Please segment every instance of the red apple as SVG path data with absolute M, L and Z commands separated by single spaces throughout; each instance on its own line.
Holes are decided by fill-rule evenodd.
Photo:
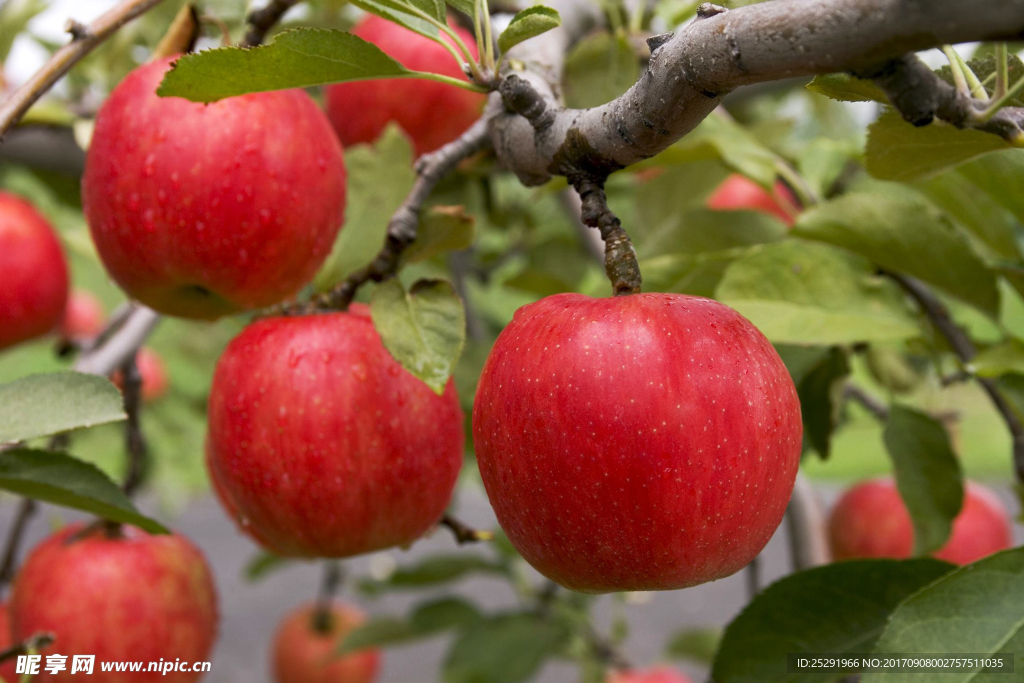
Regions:
M 451 381 L 441 397 L 403 368 L 386 351 L 364 305 L 353 305 L 349 312 L 264 319 L 250 325 L 230 343 L 216 366 L 209 403 L 208 463 L 211 477 L 229 514 L 256 539 L 281 556 L 345 557 L 412 542 L 439 520 L 450 498 L 463 458 L 463 416 Z
M 744 176 L 737 174 L 732 174 L 707 198 L 706 204 L 709 208 L 717 210 L 746 210 L 761 211 L 775 216 L 791 227 L 799 210 L 797 201 L 790 190 L 780 181 L 775 182 L 772 194 L 768 192 L 758 184 Z
M 485 96 L 452 85 L 420 79 L 388 79 L 363 81 L 331 85 L 326 88 L 327 112 L 342 142 L 346 146 L 374 141 L 390 121 L 396 121 L 411 138 L 417 155 L 432 151 L 457 138 L 480 116 Z M 371 15 L 365 17 L 351 32 L 376 46 L 409 69 L 466 79 L 450 52 L 438 43 L 387 20 Z M 454 27 L 455 31 L 475 56 L 475 38 L 462 28 Z
M 909 558 L 913 552 L 914 534 L 912 522 L 894 481 L 889 478 L 863 482 L 849 489 L 834 506 L 829 519 L 829 534 L 834 559 L 882 557 Z M 957 564 L 968 564 L 1012 545 L 1012 528 L 1009 513 L 993 491 L 975 482 L 967 482 L 962 510 L 954 521 L 949 541 L 933 556 Z
M 68 270 L 64 252 L 52 227 L 26 200 L 12 194 L 0 191 L 0 312 L 0 349 L 46 334 L 60 324 L 68 294 Z
M 60 333 L 63 338 L 71 340 L 85 340 L 93 338 L 101 332 L 103 327 L 105 316 L 103 305 L 97 297 L 87 290 L 75 289 L 69 294 L 60 328 Z
M 335 652 L 341 640 L 351 631 L 365 621 L 364 613 L 352 607 L 336 604 L 331 608 L 329 622 L 325 631 L 320 629 L 316 621 L 317 608 L 313 605 L 302 607 L 288 615 L 279 626 L 274 640 L 273 667 L 277 683 L 369 683 L 376 680 L 380 666 L 380 652 L 375 649 L 362 650 L 338 657 Z
M 71 525 L 51 536 L 33 550 L 15 579 L 10 604 L 14 638 L 18 641 L 39 632 L 54 632 L 57 641 L 40 653 L 68 655 L 66 671 L 37 678 L 56 681 L 75 681 L 81 676 L 71 673 L 71 655 L 95 655 L 94 679 L 102 683 L 148 683 L 157 679 L 175 683 L 198 681 L 202 672 L 170 672 L 163 676 L 149 672 L 100 673 L 100 662 L 117 661 L 174 662 L 179 659 L 190 664 L 208 660 L 216 636 L 218 619 L 213 579 L 204 558 L 196 547 L 180 535 L 150 535 L 132 527 L 120 527 L 119 532 L 100 528 L 88 530 L 81 524 Z
M 10 614 L 7 603 L 0 603 L 0 651 L 4 650 L 13 646 L 14 642 L 11 630 Z M 6 683 L 18 683 L 19 677 L 16 671 L 16 659 L 12 658 L 0 664 L 0 675 Z
M 707 299 L 671 294 L 643 294 L 596 299 L 577 294 L 558 294 L 520 308 L 495 343 L 481 375 L 473 411 L 473 433 L 480 473 L 499 522 L 514 546 L 541 573 L 565 587 L 584 592 L 679 589 L 727 576 L 746 566 L 766 544 L 782 518 L 792 490 L 801 451 L 802 428 L 799 402 L 790 375 L 773 347 L 753 325 L 729 307 Z
M 130 296 L 166 314 L 206 319 L 274 304 L 294 294 L 313 277 L 332 247 L 344 215 L 345 175 L 342 151 L 325 116 L 306 93 L 298 90 L 255 93 L 204 105 L 179 98 L 160 98 L 154 93 L 171 61 L 167 58 L 136 68 L 118 85 L 98 113 L 82 185 L 84 208 L 96 247 L 110 275 Z
M 641 670 L 612 671 L 608 676 L 607 683 L 691 683 L 691 679 L 679 672 L 669 667 L 662 666 Z

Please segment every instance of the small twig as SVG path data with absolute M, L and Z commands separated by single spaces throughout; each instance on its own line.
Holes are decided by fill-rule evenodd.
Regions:
M 14 577 L 19 549 L 28 523 L 36 511 L 37 504 L 32 498 L 23 498 L 20 503 L 14 520 L 8 534 L 4 549 L 2 562 L 0 562 L 0 588 L 9 584 Z
M 605 269 L 616 296 L 640 293 L 642 280 L 634 248 L 628 235 L 622 227 L 619 218 L 609 209 L 603 179 L 586 178 L 570 179 L 581 199 L 581 220 L 587 226 L 598 229 L 605 245 Z
M 128 457 L 128 469 L 123 488 L 124 493 L 130 497 L 142 482 L 148 463 L 149 448 L 140 424 L 140 408 L 142 401 L 142 380 L 136 360 L 137 354 L 129 358 L 121 367 L 123 397 L 127 419 L 125 428 L 126 446 Z
M 384 246 L 371 263 L 352 274 L 329 291 L 304 302 L 278 305 L 264 311 L 263 316 L 310 314 L 320 310 L 345 310 L 354 298 L 359 288 L 369 282 L 380 282 L 395 275 L 401 263 L 401 254 L 416 239 L 420 213 L 427 198 L 439 182 L 454 169 L 460 161 L 488 147 L 490 141 L 486 117 L 478 120 L 459 138 L 435 151 L 421 156 L 416 163 L 417 179 L 406 198 L 389 220 Z
M 798 472 L 792 496 L 787 511 L 787 525 L 789 536 L 791 559 L 795 572 L 826 564 L 831 560 L 831 555 L 826 530 L 827 526 L 824 512 L 820 501 L 813 487 L 803 474 Z
M 853 400 L 859 403 L 871 413 L 880 421 L 886 421 L 890 413 L 889 408 L 881 401 L 869 393 L 859 386 L 849 382 L 844 386 L 844 398 L 848 400 Z
M 745 571 L 746 577 L 748 597 L 748 601 L 752 600 L 760 593 L 761 579 L 761 556 L 759 555 L 753 558 L 747 566 Z
M 55 634 L 48 632 L 41 632 L 33 635 L 22 642 L 0 651 L 0 662 L 4 662 L 19 656 L 32 652 L 36 652 L 54 643 L 56 639 Z
M 248 26 L 244 39 L 240 44 L 241 47 L 253 47 L 261 44 L 269 31 L 282 17 L 290 8 L 297 4 L 298 0 L 271 0 L 268 4 L 261 8 L 250 13 L 247 18 Z
M 22 118 L 29 108 L 79 61 L 123 25 L 157 5 L 162 0 L 125 0 L 86 26 L 75 22 L 69 22 L 69 29 L 72 34 L 72 41 L 55 52 L 43 67 L 29 78 L 24 84 L 7 97 L 0 106 L 0 142 L 10 128 Z
M 313 619 L 313 628 L 320 633 L 329 633 L 332 629 L 332 604 L 344 577 L 340 561 L 335 560 L 325 560 L 324 573 Z
M 160 316 L 153 310 L 134 303 L 127 311 L 115 313 L 108 326 L 98 337 L 98 341 L 89 348 L 85 349 L 73 367 L 76 371 L 103 376 L 107 376 L 120 367 L 138 351 L 159 322 Z
M 937 331 L 943 336 L 962 363 L 969 364 L 976 354 L 977 350 L 971 338 L 954 322 L 945 305 L 921 282 L 909 276 L 889 271 L 883 272 L 899 284 L 916 302 Z M 1000 391 L 994 379 L 978 377 L 977 380 L 988 395 L 993 404 L 1002 417 L 1011 435 L 1013 460 L 1016 477 L 1019 482 L 1024 482 L 1024 425 L 1012 407 Z
M 446 513 L 437 524 L 449 528 L 459 545 L 478 542 L 493 540 L 494 536 L 493 532 L 476 529 L 460 521 L 451 515 Z
M 150 59 L 155 60 L 173 56 L 182 53 L 190 52 L 194 47 L 195 43 L 199 36 L 200 31 L 198 10 L 190 3 L 182 6 L 166 32 L 152 52 Z

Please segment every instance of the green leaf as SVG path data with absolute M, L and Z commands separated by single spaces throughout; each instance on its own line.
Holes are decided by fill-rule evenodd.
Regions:
M 407 293 L 399 279 L 394 278 L 379 285 L 374 292 L 371 301 L 371 316 L 386 349 L 404 367 L 439 394 L 443 393 L 460 354 L 465 340 L 465 315 L 462 303 L 449 282 L 441 280 L 418 280 Z
M 1013 653 L 1018 674 L 1009 676 L 1004 673 L 973 673 L 974 669 L 967 668 L 956 674 L 955 680 L 976 683 L 994 683 L 1011 680 L 1019 676 L 1020 654 L 1024 645 L 1024 547 L 998 553 L 951 572 L 907 598 L 894 611 L 874 650 L 879 653 L 975 653 L 982 654 Z M 921 674 L 894 672 L 865 674 L 862 683 L 919 683 L 923 680 Z M 945 676 L 930 674 L 927 680 L 946 680 Z
M 347 172 L 346 215 L 344 226 L 340 231 L 330 254 L 314 279 L 314 285 L 320 292 L 329 289 L 353 272 L 372 261 L 384 244 L 388 223 L 392 215 L 405 199 L 415 180 L 412 144 L 396 123 L 389 123 L 374 145 L 355 145 L 344 150 Z
M 478 555 L 472 554 L 451 555 L 447 554 L 429 556 L 414 564 L 400 567 L 384 581 L 369 581 L 364 584 L 369 593 L 377 593 L 389 589 L 417 589 L 421 587 L 451 582 L 473 573 L 502 573 L 503 566 Z
M 497 41 L 499 50 L 504 54 L 516 45 L 524 41 L 542 34 L 561 25 L 561 19 L 559 13 L 554 9 L 540 5 L 536 5 L 517 12 L 507 27 L 500 35 Z
M 254 555 L 245 566 L 242 573 L 246 581 L 253 582 L 259 581 L 281 569 L 285 568 L 294 563 L 294 559 L 283 557 L 265 551 L 261 551 Z
M 999 308 L 999 296 L 995 276 L 985 265 L 967 240 L 943 213 L 910 194 L 902 195 L 852 192 L 802 213 L 793 229 L 794 235 L 843 247 L 862 255 L 884 268 L 912 275 L 995 316 Z
M 750 253 L 729 265 L 715 293 L 716 298 L 734 308 L 751 321 L 773 342 L 809 345 L 828 345 L 863 341 L 900 340 L 919 334 L 917 323 L 907 308 L 900 293 L 892 283 L 874 274 L 874 268 L 863 258 L 827 245 L 797 240 L 785 241 L 753 248 Z
M 473 244 L 475 218 L 471 215 L 467 214 L 463 206 L 431 206 L 422 216 L 415 241 L 403 252 L 402 259 L 408 263 L 422 261 L 444 252 L 464 250 Z
M 959 168 L 960 174 L 994 201 L 1012 214 L 1019 222 L 1024 223 L 1024 197 L 1020 191 L 1021 178 L 1024 177 L 1024 150 L 1014 149 L 992 154 L 965 164 Z M 1020 236 L 1021 232 L 1018 226 L 1015 236 L 1019 253 L 1022 240 Z
M 417 3 L 406 3 L 399 0 L 352 0 L 352 4 L 364 11 L 374 14 L 438 42 L 442 40 L 438 25 L 411 10 Z M 433 0 L 421 0 L 428 3 Z M 428 17 L 432 12 L 427 12 Z
M 646 289 L 650 291 L 681 293 L 712 298 L 727 266 L 750 251 L 744 247 L 720 252 L 713 252 L 694 255 L 682 254 L 668 254 L 639 261 Z
M 328 29 L 300 28 L 282 32 L 269 44 L 251 48 L 225 47 L 182 56 L 167 73 L 157 91 L 160 96 L 175 96 L 206 103 L 247 93 L 316 86 L 331 83 L 393 77 L 407 77 L 419 73 L 408 70 L 374 45 L 350 33 Z
M 607 103 L 626 92 L 637 80 L 640 74 L 640 65 L 634 50 L 625 36 L 602 31 L 586 36 L 574 45 L 566 58 L 564 78 L 564 92 L 567 105 L 576 108 L 589 108 Z
M 989 82 L 985 85 L 990 96 L 994 92 L 995 74 L 997 68 L 995 54 L 984 54 L 973 57 L 967 61 L 968 65 L 982 83 Z M 1007 56 L 1008 76 L 1008 83 L 1012 84 L 1024 76 L 1024 64 L 1011 46 Z M 937 75 L 951 85 L 955 85 L 950 65 L 946 64 L 936 71 Z M 1007 106 L 1018 107 L 1024 106 L 1024 97 L 1019 93 L 1007 102 Z
M 849 364 L 845 353 L 840 348 L 832 348 L 822 358 L 820 362 L 808 370 L 797 385 L 798 395 L 800 400 L 805 438 L 824 460 L 830 456 L 831 437 L 839 422 L 839 415 L 842 404 L 841 396 L 850 372 Z
M 805 87 L 809 90 L 824 95 L 834 100 L 849 102 L 860 102 L 873 101 L 885 104 L 889 103 L 887 96 L 872 80 L 859 78 L 843 73 L 835 73 L 815 76 Z
M 642 247 L 651 232 L 656 232 L 664 223 L 678 221 L 680 214 L 695 208 L 703 207 L 708 197 L 728 176 L 730 172 L 718 159 L 659 167 L 655 176 L 638 183 L 634 191 L 636 215 L 630 226 L 630 233 L 638 247 Z M 682 187 L 686 188 L 685 193 L 678 190 Z
M 123 398 L 115 386 L 106 378 L 72 371 L 30 375 L 0 386 L 0 443 L 19 441 L 127 419 L 123 407 Z
M 676 213 L 655 226 L 649 226 L 638 238 L 638 256 L 645 257 L 666 254 L 699 254 L 707 252 L 719 252 L 735 248 L 780 241 L 785 238 L 787 231 L 786 225 L 776 218 L 763 212 L 747 211 L 718 211 L 700 207 Z
M 517 683 L 528 679 L 539 669 L 544 660 L 554 655 L 565 641 L 567 633 L 563 626 L 534 614 L 524 613 L 498 616 L 480 621 L 462 633 L 449 650 L 443 665 L 443 682 L 449 683 Z
M 741 125 L 723 116 L 710 115 L 691 132 L 667 149 L 651 159 L 649 165 L 669 165 L 714 159 L 719 159 L 727 166 L 767 188 L 771 187 L 776 179 L 778 166 L 781 160 L 775 153 L 766 147 L 749 131 Z
M 474 2 L 471 0 L 447 0 L 447 4 L 469 17 L 472 17 L 474 12 Z
M 666 647 L 666 655 L 673 658 L 693 661 L 703 664 L 712 664 L 715 654 L 724 633 L 721 628 L 698 628 L 696 629 L 685 629 L 673 635 Z
M 892 405 L 883 436 L 886 447 L 893 461 L 896 484 L 910 514 L 915 531 L 914 552 L 918 555 L 924 555 L 938 550 L 947 542 L 952 529 L 952 522 L 960 511 L 963 501 L 963 477 L 958 459 L 952 449 L 948 434 L 942 424 L 924 413 L 897 405 Z
M 766 681 L 810 683 L 833 683 L 839 676 L 835 673 L 819 671 L 788 675 L 784 674 L 788 654 L 836 654 L 870 652 L 889 615 L 901 601 L 953 569 L 952 565 L 929 558 L 908 560 L 855 560 L 822 566 L 785 577 L 764 590 L 727 627 L 715 659 L 712 676 L 716 683 L 762 683 Z M 939 651 L 908 649 L 893 652 L 916 652 Z M 948 651 L 967 651 L 958 645 Z
M 4 62 L 8 56 L 16 38 L 25 31 L 30 21 L 47 8 L 48 4 L 45 0 L 8 0 L 7 2 L 0 4 L 0 25 L 4 26 L 4 30 L 0 35 L 0 65 Z
M 0 453 L 0 489 L 38 500 L 90 513 L 111 521 L 133 525 L 153 534 L 169 533 L 167 529 L 157 522 L 140 514 L 116 484 L 93 465 L 60 453 L 29 449 L 14 449 Z
M 866 150 L 866 166 L 871 175 L 883 180 L 912 181 L 926 178 L 969 160 L 991 152 L 1011 148 L 1010 144 L 996 135 L 971 129 L 962 130 L 939 123 L 916 127 L 906 122 L 896 111 L 888 110 L 869 126 Z
M 971 361 L 970 365 L 978 376 L 985 377 L 997 377 L 1011 372 L 1024 373 L 1024 341 L 1014 338 L 987 348 L 978 353 Z
M 480 619 L 479 611 L 469 602 L 456 598 L 444 598 L 418 604 L 408 619 L 389 617 L 374 617 L 347 635 L 341 642 L 337 651 L 339 655 L 370 647 L 385 647 L 402 644 L 436 635 L 444 631 L 469 625 Z

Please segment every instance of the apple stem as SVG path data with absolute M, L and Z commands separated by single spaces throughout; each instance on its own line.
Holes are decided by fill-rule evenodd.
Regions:
M 129 460 L 127 476 L 123 486 L 124 493 L 130 497 L 142 482 L 148 461 L 148 445 L 141 428 L 140 415 L 142 380 L 136 360 L 137 352 L 125 362 L 121 370 L 124 404 L 127 417 L 125 430 L 126 448 Z
M 319 633 L 326 634 L 331 632 L 333 628 L 332 604 L 335 596 L 344 578 L 341 563 L 336 560 L 326 560 L 324 568 L 324 573 L 313 619 L 312 628 Z
M 33 635 L 21 642 L 0 651 L 0 663 L 13 659 L 18 656 L 36 652 L 54 643 L 56 639 L 55 634 L 48 632 L 41 632 Z
M 628 235 L 622 227 L 619 219 L 609 208 L 604 187 L 604 179 L 588 177 L 575 180 L 570 179 L 578 193 L 582 202 L 581 219 L 585 225 L 598 229 L 605 244 L 605 268 L 615 296 L 640 293 L 642 279 L 634 247 Z
M 493 540 L 494 536 L 493 532 L 476 529 L 462 522 L 451 515 L 446 513 L 439 521 L 437 525 L 447 527 L 452 533 L 459 545 L 470 543 Z

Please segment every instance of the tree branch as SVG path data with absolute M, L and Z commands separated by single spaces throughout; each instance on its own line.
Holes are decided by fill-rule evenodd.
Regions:
M 283 16 L 286 12 L 294 6 L 300 0 L 270 0 L 268 4 L 257 10 L 252 11 L 247 18 L 248 26 L 245 36 L 240 44 L 241 47 L 253 47 L 261 44 L 269 31 Z
M 438 183 L 454 169 L 460 161 L 488 147 L 487 126 L 488 118 L 486 114 L 457 139 L 435 151 L 424 155 L 417 159 L 415 167 L 417 178 L 408 195 L 389 220 L 384 246 L 370 264 L 352 274 L 332 289 L 305 302 L 284 304 L 265 310 L 264 316 L 306 314 L 321 310 L 343 310 L 347 308 L 360 287 L 370 281 L 380 282 L 394 275 L 400 266 L 402 253 L 416 239 L 420 213 L 426 200 Z
M 8 533 L 0 566 L 0 587 L 5 587 L 10 583 L 14 576 L 17 564 L 17 557 L 25 531 L 29 522 L 36 510 L 37 504 L 32 498 L 22 498 L 14 520 Z
M 126 449 L 128 456 L 128 467 L 123 489 L 124 493 L 130 497 L 142 482 L 147 465 L 149 449 L 140 424 L 140 409 L 142 401 L 142 378 L 138 369 L 136 352 L 121 366 L 122 388 L 127 418 L 125 428 Z
M 953 351 L 963 364 L 969 364 L 976 354 L 977 350 L 972 340 L 953 320 L 946 307 L 924 284 L 909 276 L 899 273 L 884 271 L 889 277 L 895 281 L 914 299 L 933 326 L 946 340 Z M 1024 482 L 1024 424 L 999 389 L 994 379 L 978 377 L 978 381 L 1003 419 L 1011 435 L 1013 460 L 1016 477 L 1019 482 Z
M 116 313 L 107 329 L 99 335 L 97 343 L 83 351 L 74 366 L 75 371 L 86 373 L 107 376 L 125 364 L 129 358 L 132 358 L 158 324 L 160 317 L 155 311 L 139 304 L 132 304 L 127 308 Z
M 816 492 L 811 484 L 802 473 L 798 473 L 790 502 L 786 514 L 792 565 L 795 571 L 807 569 L 826 564 L 832 560 L 827 537 L 825 515 Z
M 555 54 L 580 36 L 576 32 L 590 13 L 575 0 L 553 2 L 562 14 L 564 26 L 520 45 L 509 55 L 524 66 L 506 72 L 504 80 L 515 79 L 499 91 L 506 111 L 491 122 L 491 136 L 499 159 L 527 185 L 541 184 L 557 174 L 569 177 L 582 171 L 607 173 L 656 155 L 694 128 L 716 107 L 724 95 L 741 86 L 786 78 L 844 71 L 875 73 L 911 118 L 924 122 L 928 110 L 956 125 L 967 125 L 976 103 L 952 101 L 934 77 L 925 78 L 908 53 L 947 44 L 978 40 L 1018 39 L 1024 32 L 1024 0 L 974 3 L 950 0 L 777 0 L 726 11 L 705 3 L 696 20 L 674 34 L 650 38 L 651 60 L 636 84 L 622 96 L 604 105 L 583 111 L 562 107 L 558 84 L 562 62 Z M 982 127 L 992 132 L 1019 135 L 1020 113 L 1010 110 Z M 901 85 L 918 78 L 913 89 Z
M 79 61 L 123 25 L 157 5 L 162 0 L 125 0 L 86 26 L 72 20 L 68 21 L 67 30 L 72 36 L 72 42 L 56 51 L 45 65 L 9 96 L 0 106 L 0 143 L 9 129 L 19 121 L 31 106 Z

